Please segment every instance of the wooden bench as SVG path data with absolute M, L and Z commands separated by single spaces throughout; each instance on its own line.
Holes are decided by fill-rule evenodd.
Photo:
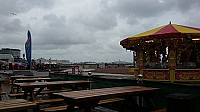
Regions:
M 70 89 L 65 88 L 67 89 L 57 90 L 49 90 L 41 91 L 40 94 L 50 94 L 60 92 L 67 92 L 72 90 Z M 24 96 L 24 92 L 19 92 L 21 93 L 13 93 L 9 94 L 10 97 L 14 97 L 19 98 Z M 28 95 L 30 95 L 29 93 Z
M 62 110 L 63 111 L 67 109 L 67 105 L 62 105 L 64 106 L 49 107 L 40 109 L 42 111 L 47 112 L 60 111 Z M 100 100 L 98 104 L 99 105 L 101 105 L 110 103 L 114 103 L 122 101 L 124 101 L 124 99 L 122 98 L 113 98 L 111 99 Z M 76 108 L 78 108 L 77 106 Z
M 150 112 L 166 112 L 166 108 L 162 108 L 164 109 L 158 109 Z
M 111 103 L 124 101 L 126 99 L 120 98 L 113 98 L 111 99 L 100 100 L 98 104 L 99 105 L 101 105 Z
M 5 92 L 1 92 L 0 95 L 5 95 L 7 93 Z
M 0 101 L 0 112 L 7 112 L 16 111 L 20 111 L 29 109 L 33 109 L 35 110 L 37 109 L 37 105 L 35 103 L 27 101 L 28 100 L 20 99 L 15 99 L 11 100 L 8 100 Z
M 43 109 L 45 104 L 45 106 L 49 106 L 49 104 L 55 104 L 64 105 L 66 106 L 62 106 L 60 107 L 60 106 L 56 107 L 49 108 L 51 107 L 47 108 L 45 107 L 48 111 L 52 110 L 52 111 L 57 109 L 58 111 L 59 109 L 59 107 L 60 109 L 67 108 L 65 103 L 64 100 L 65 99 L 55 98 L 57 99 L 53 99 L 41 100 L 33 101 L 34 104 L 35 102 L 38 106 L 38 110 L 44 111 L 46 109 Z
M 32 102 L 35 103 L 39 105 L 47 104 L 52 103 L 64 102 L 64 99 L 56 98 L 57 99 L 52 99 L 42 100 L 38 100 Z
M 67 105 L 62 105 L 64 106 L 51 107 L 40 109 L 41 111 L 45 112 L 49 112 L 62 111 L 67 109 Z

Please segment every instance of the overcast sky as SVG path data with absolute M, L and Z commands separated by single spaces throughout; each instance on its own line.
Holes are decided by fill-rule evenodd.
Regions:
M 200 28 L 200 0 L 0 0 L 0 48 L 5 48 L 5 47 L 21 49 L 21 53 L 22 55 L 25 51 L 24 45 L 27 39 L 27 30 L 30 30 L 32 35 L 32 58 L 36 59 L 41 57 L 45 58 L 70 60 L 71 62 L 86 61 L 106 62 L 119 61 L 117 60 L 132 62 L 132 52 L 126 50 L 120 46 L 119 42 L 126 38 L 163 25 L 169 24 L 170 20 L 174 24 L 178 24 Z M 15 13 L 16 15 L 10 14 Z

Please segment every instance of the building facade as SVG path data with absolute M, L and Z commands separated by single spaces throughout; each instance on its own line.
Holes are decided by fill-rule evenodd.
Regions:
M 16 60 L 17 58 L 17 60 L 21 59 L 21 50 L 19 49 L 3 48 L 0 50 L 0 60 L 5 61 L 9 63 L 15 62 L 13 61 Z

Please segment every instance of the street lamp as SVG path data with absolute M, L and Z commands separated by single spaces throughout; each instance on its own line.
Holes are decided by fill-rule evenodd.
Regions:
M 143 85 L 143 75 L 141 74 L 139 74 L 137 80 L 138 85 L 141 86 Z
M 88 72 L 88 81 L 91 81 L 91 78 L 92 72 Z M 89 89 L 91 89 L 91 83 L 89 83 Z

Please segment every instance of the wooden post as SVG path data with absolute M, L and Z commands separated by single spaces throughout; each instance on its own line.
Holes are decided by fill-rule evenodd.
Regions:
M 139 62 L 139 74 L 142 74 L 143 76 L 143 51 L 142 46 L 141 46 L 138 52 L 138 54 L 139 58 L 138 56 Z
M 172 84 L 175 80 L 175 76 L 176 62 L 176 54 L 175 43 L 173 38 L 170 38 L 168 48 L 168 53 L 169 51 L 168 56 L 168 65 L 170 76 L 170 80 Z

